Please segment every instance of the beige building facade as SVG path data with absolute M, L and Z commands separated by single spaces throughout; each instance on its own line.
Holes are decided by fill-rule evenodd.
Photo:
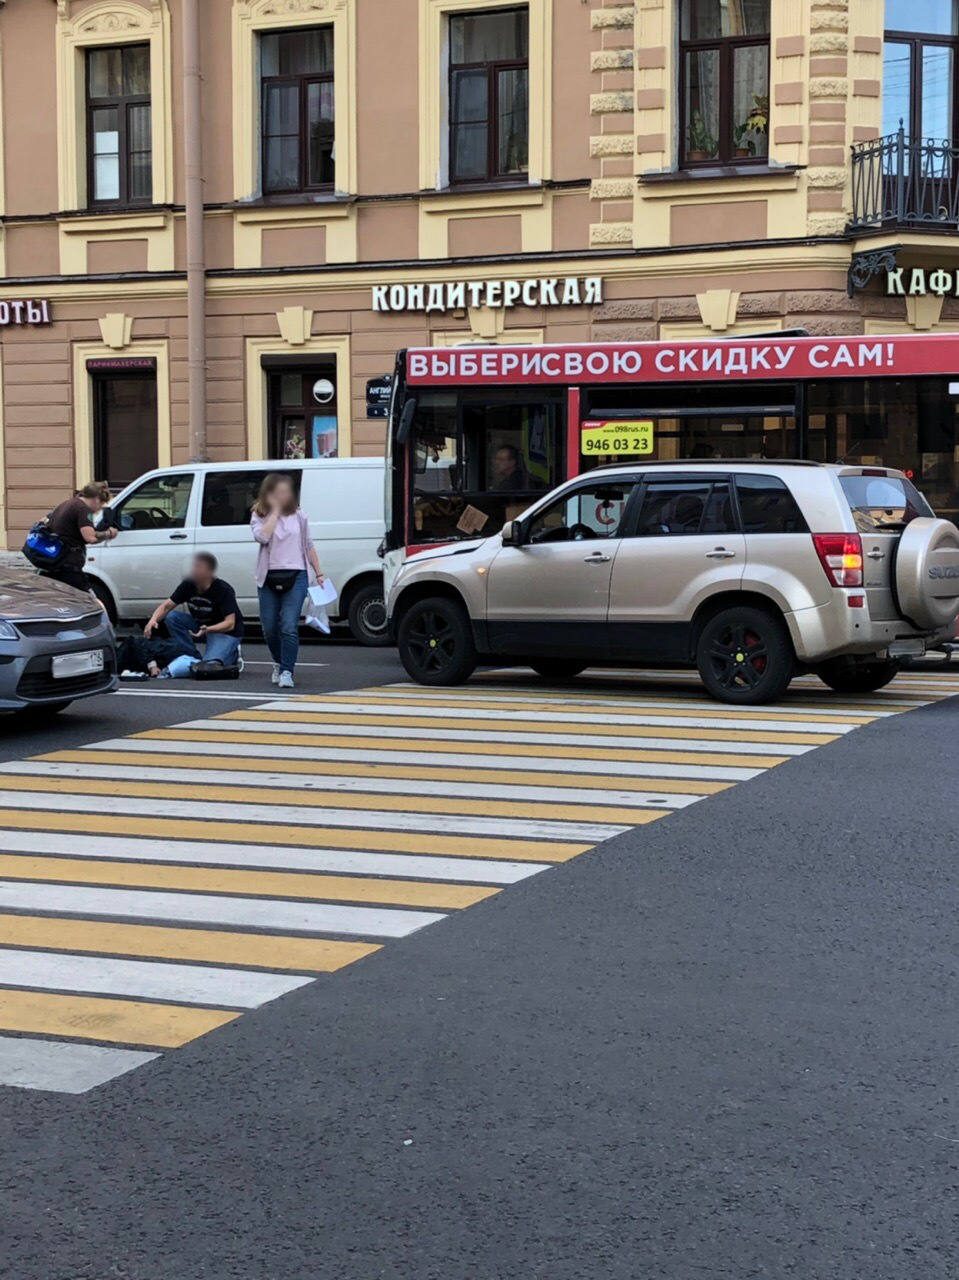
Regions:
M 606 0 L 201 0 L 207 450 L 210 461 L 383 453 L 384 429 L 366 385 L 391 373 L 396 351 L 406 346 L 670 339 L 803 329 L 814 335 L 952 331 L 959 320 L 955 61 L 959 31 L 949 0 Z M 32 521 L 94 474 L 117 484 L 189 456 L 182 0 L 0 0 L 0 538 L 15 548 Z M 940 486 L 955 484 L 955 413 L 943 404 L 936 450 L 915 442 L 917 460 L 935 452 Z

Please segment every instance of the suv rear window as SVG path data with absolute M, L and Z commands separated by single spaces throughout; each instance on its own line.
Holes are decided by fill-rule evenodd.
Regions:
M 795 500 L 783 481 L 775 477 L 758 475 L 737 475 L 736 486 L 744 534 L 771 533 L 808 533 L 808 526 Z
M 873 532 L 885 528 L 900 529 L 917 517 L 933 517 L 934 513 L 926 500 L 906 477 L 896 476 L 859 474 L 840 476 L 840 484 L 851 509 L 859 532 Z

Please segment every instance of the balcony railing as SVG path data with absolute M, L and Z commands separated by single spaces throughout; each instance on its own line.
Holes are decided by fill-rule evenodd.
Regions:
M 850 229 L 875 228 L 886 226 L 913 227 L 924 230 L 956 230 L 959 225 L 959 141 L 909 138 L 901 126 L 897 133 L 869 142 L 854 145 L 852 151 L 852 185 L 853 211 Z

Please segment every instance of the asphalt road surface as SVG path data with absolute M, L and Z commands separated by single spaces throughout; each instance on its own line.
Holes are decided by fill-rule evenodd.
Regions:
M 886 714 L 875 720 L 834 699 L 836 731 L 828 734 L 829 698 L 809 691 L 762 720 L 731 716 L 723 729 L 703 729 L 716 715 L 688 683 L 661 676 L 644 684 L 604 677 L 587 688 L 630 709 L 638 726 L 655 719 L 664 740 L 646 758 L 678 759 L 699 733 L 727 763 L 689 766 L 715 777 L 748 761 L 737 783 L 641 826 L 607 815 L 621 833 L 296 990 L 84 1094 L 0 1087 L 0 1270 L 14 1280 L 326 1280 L 608 1280 L 803 1276 L 803 1280 L 933 1280 L 959 1275 L 959 1101 L 956 1088 L 957 814 L 950 763 L 959 725 L 950 679 L 916 677 L 890 689 Z M 490 744 L 497 740 L 486 719 L 529 697 L 560 766 L 582 753 L 553 743 L 591 740 L 567 694 L 521 676 L 472 682 L 462 711 L 418 709 L 418 695 L 400 690 L 337 699 L 330 691 L 384 687 L 404 678 L 391 652 L 311 646 L 298 692 L 318 699 L 313 706 L 282 703 L 256 667 L 213 707 L 175 696 L 178 690 L 119 696 L 65 713 L 55 733 L 0 727 L 3 761 L 56 751 L 96 760 L 96 743 L 227 714 L 222 731 L 168 729 L 171 751 L 204 749 L 203 736 L 244 738 L 237 711 L 298 733 L 364 732 L 363 715 L 388 722 L 413 761 L 424 758 L 417 713 L 459 750 L 472 745 L 449 718 L 461 713 Z M 534 817 L 515 819 L 514 847 L 543 836 Z M 486 750 L 510 758 L 530 722 Z M 630 754 L 626 747 L 594 762 L 611 771 Z M 393 696 L 403 715 L 380 714 Z

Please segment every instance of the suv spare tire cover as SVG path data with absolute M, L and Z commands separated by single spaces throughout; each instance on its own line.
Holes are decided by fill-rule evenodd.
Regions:
M 929 518 L 917 518 L 909 523 L 899 539 L 895 563 L 895 581 L 900 611 L 908 620 L 921 629 L 939 630 L 950 625 L 959 613 L 959 529 L 949 521 Z

